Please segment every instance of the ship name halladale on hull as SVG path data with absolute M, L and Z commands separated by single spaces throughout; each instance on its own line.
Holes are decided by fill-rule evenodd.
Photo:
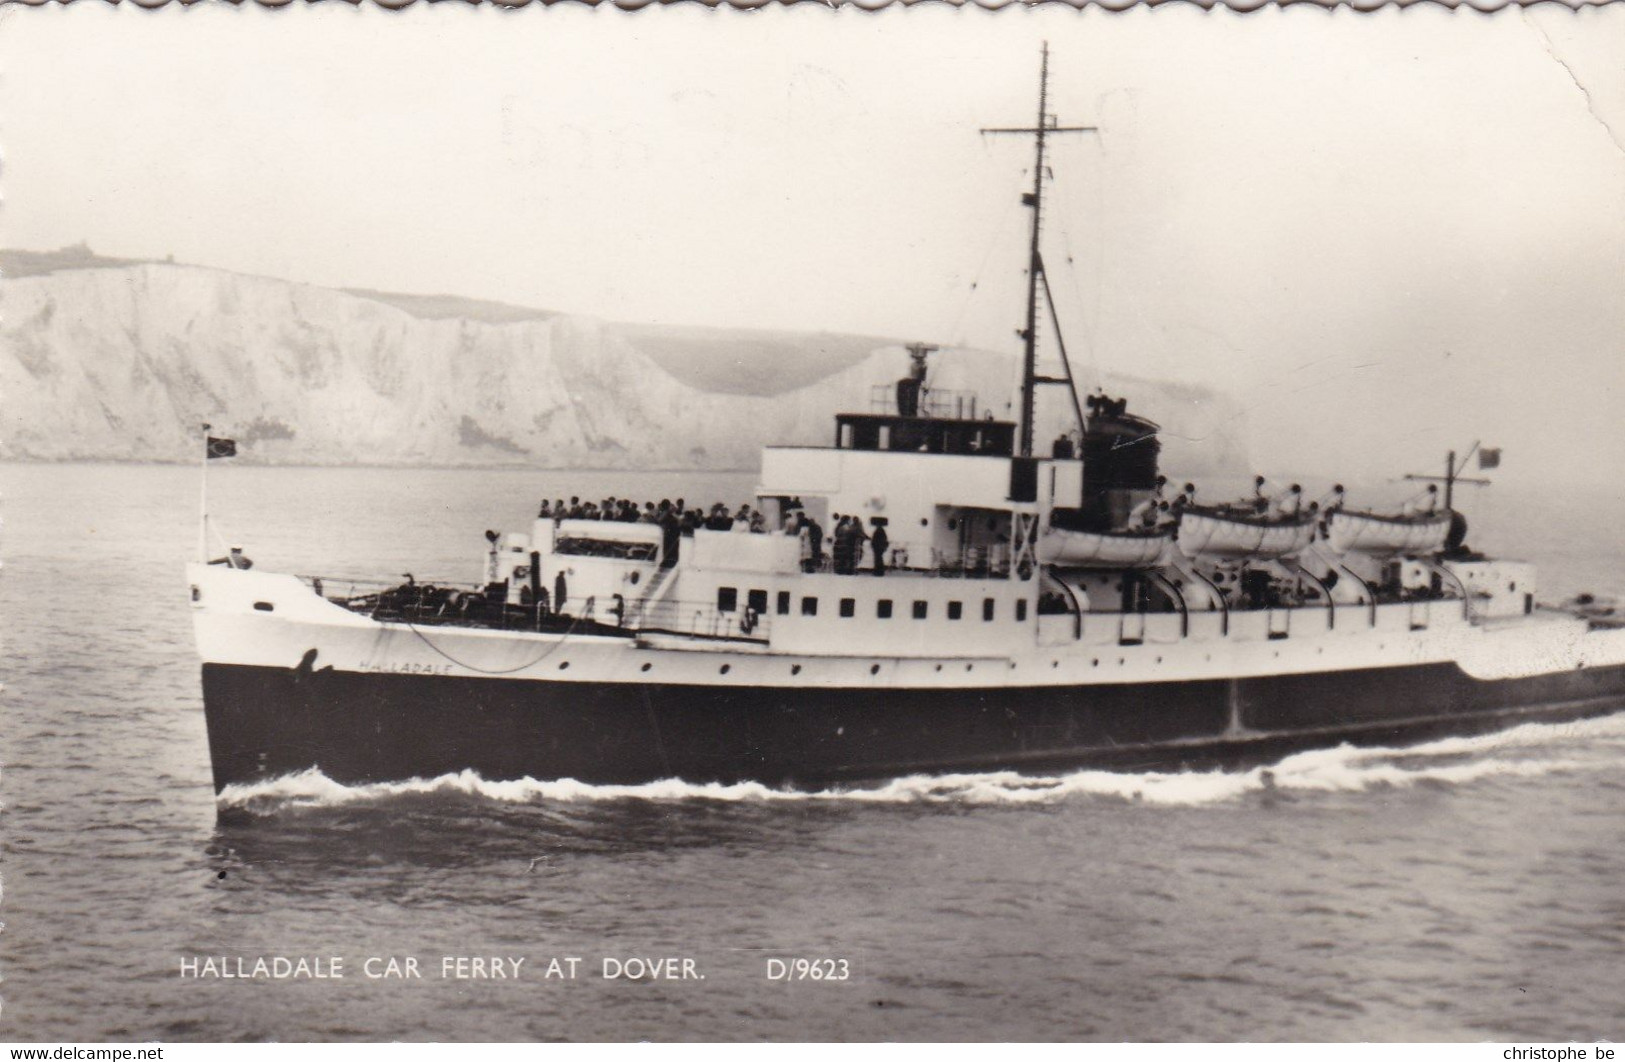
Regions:
M 471 557 L 482 577 L 470 586 L 358 585 L 249 568 L 235 554 L 187 567 L 216 790 L 312 770 L 346 785 L 476 772 L 483 778 L 635 783 L 663 780 L 818 785 L 918 773 L 1111 767 L 1141 770 L 1257 762 L 1306 746 L 1396 742 L 1611 711 L 1625 705 L 1625 629 L 1602 607 L 1540 607 L 1533 567 L 1473 551 L 1453 498 L 1465 461 L 1454 458 L 1404 513 L 1357 512 L 1339 487 L 1317 502 L 1261 482 L 1251 498 L 1216 506 L 1160 476 L 1158 426 L 1103 392 L 1080 398 L 1058 342 L 1059 371 L 1041 372 L 1037 336 L 1041 314 L 1059 335 L 1041 248 L 1046 138 L 1072 132 L 1047 111 L 1047 56 L 1036 124 L 1011 131 L 1035 138 L 1024 358 L 1017 418 L 996 420 L 980 397 L 942 387 L 925 344 L 898 351 L 901 378 L 876 390 L 868 412 L 837 414 L 832 445 L 768 447 L 753 502 L 732 512 L 611 500 L 547 504 L 527 532 L 491 533 Z M 1036 452 L 1035 396 L 1050 385 L 1068 399 L 1075 429 Z M 230 441 L 205 439 L 207 456 L 228 456 Z

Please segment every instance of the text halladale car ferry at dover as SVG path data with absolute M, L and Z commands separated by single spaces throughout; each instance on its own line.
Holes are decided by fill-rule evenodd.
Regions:
M 1385 744 L 1625 707 L 1625 629 L 1606 617 L 1539 607 L 1530 565 L 1487 558 L 1465 547 L 1465 522 L 1449 506 L 1411 514 L 1176 504 L 1145 520 L 1159 493 L 1157 426 L 1105 395 L 1088 395 L 1084 414 L 1070 379 L 1037 374 L 1037 312 L 1048 287 L 1040 251 L 1045 138 L 1066 131 L 1047 112 L 1043 78 L 1036 138 L 1023 372 L 1019 421 L 988 419 L 968 400 L 927 387 L 927 347 L 919 346 L 880 411 L 836 415 L 833 445 L 767 447 L 756 497 L 768 534 L 546 515 L 526 531 L 486 535 L 482 584 L 462 590 L 409 584 L 365 593 L 326 580 L 202 562 L 188 566 L 215 788 L 314 769 L 347 784 L 475 771 L 488 780 L 524 778 L 629 784 L 666 778 L 809 785 L 928 772 L 1102 766 L 1152 770 L 1263 760 L 1291 749 L 1349 742 Z M 1079 445 L 1033 453 L 1035 391 L 1048 383 L 1066 386 L 1079 426 Z M 884 528 L 881 562 L 846 535 L 813 551 L 797 528 L 803 515 L 829 529 L 834 513 L 860 518 L 868 536 Z

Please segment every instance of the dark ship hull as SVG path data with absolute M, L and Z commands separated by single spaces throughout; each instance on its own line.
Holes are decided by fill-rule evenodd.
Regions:
M 205 664 L 203 688 L 216 791 L 312 769 L 347 785 L 475 771 L 486 780 L 569 778 L 594 784 L 635 784 L 673 777 L 696 783 L 751 781 L 802 788 L 915 773 L 994 770 L 1047 771 L 1094 766 L 1150 771 L 1262 763 L 1294 750 L 1344 743 L 1382 745 L 1491 730 L 1521 722 L 1601 715 L 1625 706 L 1625 665 L 1496 680 L 1474 679 L 1452 663 L 1165 683 L 966 689 L 794 688 L 571 682 L 392 674 Z

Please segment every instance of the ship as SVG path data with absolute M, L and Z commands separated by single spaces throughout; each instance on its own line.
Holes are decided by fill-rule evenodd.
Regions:
M 1022 370 L 1016 416 L 931 385 L 931 345 L 917 343 L 863 412 L 837 412 L 828 444 L 767 446 L 752 503 L 735 512 L 675 507 L 547 505 L 528 528 L 490 533 L 469 554 L 481 577 L 463 586 L 341 580 L 250 567 L 235 554 L 186 566 L 215 790 L 311 771 L 348 785 L 476 772 L 480 777 L 634 784 L 664 779 L 809 787 L 940 772 L 1182 769 L 1264 762 L 1293 750 L 1346 743 L 1386 745 L 1614 711 L 1625 705 L 1625 630 L 1610 610 L 1539 605 L 1534 566 L 1474 551 L 1452 494 L 1464 465 L 1452 453 L 1421 507 L 1393 514 L 1304 501 L 1295 488 L 1226 504 L 1196 503 L 1193 484 L 1174 498 L 1159 465 L 1161 427 L 1102 390 L 1080 395 L 1064 348 L 1041 249 L 1048 141 L 1075 131 L 1050 113 L 1048 48 L 1043 51 L 1035 124 L 987 131 L 1034 139 Z M 1036 394 L 1053 385 L 1070 399 L 1076 431 L 1036 451 Z M 1040 307 L 1046 307 L 1064 373 L 1039 372 Z

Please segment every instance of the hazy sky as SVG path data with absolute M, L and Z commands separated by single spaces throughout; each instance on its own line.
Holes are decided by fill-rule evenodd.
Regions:
M 802 6 L 753 12 L 420 5 L 400 14 L 365 6 L 136 8 L 83 4 L 0 11 L 0 138 L 4 244 L 41 250 L 86 240 L 103 255 L 161 257 L 330 285 L 463 294 L 625 320 L 848 331 L 1015 349 L 1030 145 L 976 130 L 1033 120 L 1039 41 L 1051 41 L 1054 108 L 1065 121 L 1102 127 L 1057 148 L 1046 252 L 1075 359 L 1106 370 L 1218 383 L 1244 399 L 1258 464 L 1382 476 L 1433 463 L 1477 437 L 1506 447 L 1505 478 L 1585 482 L 1620 494 L 1625 343 L 1625 5 L 1480 14 L 1425 6 L 1373 15 L 1294 8 L 1237 15 L 1179 7 L 1129 13 L 916 8 L 879 15 Z

